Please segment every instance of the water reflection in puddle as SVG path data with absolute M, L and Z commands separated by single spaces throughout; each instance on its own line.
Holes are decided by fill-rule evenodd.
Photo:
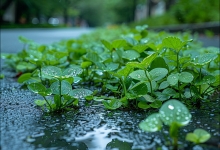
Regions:
M 112 131 L 111 129 L 107 129 L 106 126 L 108 125 L 105 125 L 99 128 L 94 129 L 94 131 L 92 132 L 87 133 L 85 136 L 77 137 L 75 139 L 76 142 L 82 142 L 86 144 L 89 149 L 94 150 L 104 150 L 106 149 L 106 145 L 112 141 L 113 137 L 111 136 L 110 135 L 111 132 L 119 132 L 117 131 Z

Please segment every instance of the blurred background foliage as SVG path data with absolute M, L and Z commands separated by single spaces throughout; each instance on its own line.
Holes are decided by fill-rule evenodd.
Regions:
M 197 23 L 215 21 L 219 21 L 219 0 L 0 0 L 0 17 L 1 25 L 18 25 L 41 26 L 81 26 L 85 27 L 106 26 L 119 24 L 138 25 L 148 24 L 150 26 L 158 26 L 174 24 Z

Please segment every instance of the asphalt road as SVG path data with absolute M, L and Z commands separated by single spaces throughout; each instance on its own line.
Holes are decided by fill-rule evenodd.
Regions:
M 83 34 L 85 34 L 90 32 L 94 29 L 86 28 L 63 28 L 61 29 L 1 29 L 0 33 L 0 37 L 1 53 L 15 53 L 21 51 L 23 47 L 23 45 L 18 39 L 19 36 L 23 36 L 40 44 L 49 44 L 60 41 L 60 40 L 67 39 L 76 38 Z

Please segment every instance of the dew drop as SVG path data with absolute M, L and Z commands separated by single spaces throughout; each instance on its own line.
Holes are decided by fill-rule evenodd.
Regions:
M 168 108 L 172 110 L 174 109 L 174 106 L 170 105 L 168 105 Z

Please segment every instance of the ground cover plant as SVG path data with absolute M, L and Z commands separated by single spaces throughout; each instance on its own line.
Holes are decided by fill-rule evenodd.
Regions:
M 159 110 L 159 114 L 153 114 L 144 120 L 157 120 L 159 125 L 157 128 L 144 124 L 141 128 L 147 131 L 156 131 L 162 128 L 162 124 L 170 126 L 170 135 L 173 140 L 174 149 L 177 149 L 178 133 L 180 127 L 187 125 L 191 117 L 187 108 L 205 108 L 210 101 L 209 96 L 219 89 L 219 65 L 220 61 L 219 48 L 213 47 L 203 48 L 194 38 L 190 33 L 176 34 L 171 34 L 164 32 L 158 33 L 147 31 L 146 26 L 138 26 L 133 29 L 125 27 L 106 29 L 99 29 L 95 32 L 91 34 L 82 36 L 78 39 L 65 40 L 51 45 L 40 45 L 23 37 L 18 38 L 24 45 L 24 49 L 20 52 L 16 54 L 3 54 L 2 57 L 6 59 L 5 63 L 17 72 L 18 82 L 22 84 L 35 93 L 39 94 L 43 98 L 34 102 L 46 112 L 55 113 L 61 113 L 66 110 L 72 110 L 76 108 L 79 101 L 87 101 L 88 103 L 101 102 L 106 109 L 115 110 L 115 109 L 130 110 L 154 111 Z M 175 116 L 173 121 L 159 120 L 161 111 L 168 107 L 169 102 L 173 102 L 175 107 L 181 107 L 181 111 L 188 114 L 188 119 L 178 123 L 178 115 L 173 114 Z M 186 140 L 196 143 L 201 143 L 207 140 L 208 138 L 201 139 L 203 135 L 209 135 L 201 129 L 197 129 L 192 133 L 187 134 Z M 171 109 L 172 114 L 176 112 Z

